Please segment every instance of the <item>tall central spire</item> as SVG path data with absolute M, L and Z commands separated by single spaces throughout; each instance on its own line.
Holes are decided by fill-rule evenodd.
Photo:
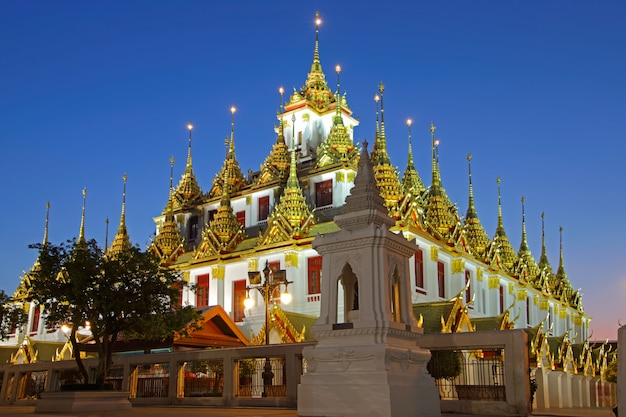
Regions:
M 316 12 L 315 25 L 315 41 L 313 61 L 304 86 L 290 98 L 290 105 L 303 99 L 312 107 L 318 111 L 323 111 L 328 109 L 329 104 L 331 104 L 334 98 L 326 82 L 319 55 L 319 28 L 322 22 L 318 11 Z

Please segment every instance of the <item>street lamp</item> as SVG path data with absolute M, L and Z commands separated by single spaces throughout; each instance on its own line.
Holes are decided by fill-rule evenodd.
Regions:
M 265 319 L 265 344 L 269 346 L 269 302 L 276 298 L 276 291 L 278 290 L 278 296 L 283 304 L 290 304 L 292 297 L 288 290 L 288 285 L 292 283 L 286 279 L 286 270 L 278 270 L 274 271 L 270 270 L 268 260 L 262 272 L 264 279 L 261 283 L 261 273 L 257 271 L 248 272 L 250 284 L 246 289 L 247 293 L 247 297 L 244 301 L 245 308 L 249 309 L 254 306 L 254 301 L 250 296 L 250 290 L 257 290 L 264 297 Z M 264 383 L 264 390 L 262 396 L 267 396 L 266 387 L 272 385 L 274 375 L 271 369 L 270 357 L 266 357 L 262 376 Z M 284 291 L 279 290 L 284 284 Z

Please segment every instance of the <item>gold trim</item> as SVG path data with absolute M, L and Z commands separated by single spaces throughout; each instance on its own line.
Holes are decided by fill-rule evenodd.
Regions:
M 434 246 L 431 246 L 430 251 L 430 259 L 433 261 L 437 261 L 439 260 L 438 253 L 438 247 Z
M 213 266 L 211 270 L 213 279 L 219 279 L 223 280 L 225 277 L 225 266 L 223 265 L 215 265 L 217 266 Z
M 496 275 L 491 275 L 493 276 L 489 276 L 488 281 L 488 288 L 490 289 L 494 289 L 499 288 L 500 284 L 500 277 Z

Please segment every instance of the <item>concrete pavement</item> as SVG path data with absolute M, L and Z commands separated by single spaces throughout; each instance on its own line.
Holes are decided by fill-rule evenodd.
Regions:
M 219 417 L 297 417 L 297 410 L 289 409 L 233 407 L 229 408 L 217 407 L 191 407 L 169 406 L 150 407 L 138 406 L 126 411 L 105 411 L 93 410 L 92 412 L 71 414 L 72 416 L 81 417 L 160 417 L 188 416 Z M 615 417 L 610 408 L 572 408 L 570 409 L 550 409 L 532 415 L 538 417 L 558 416 L 563 417 Z M 19 417 L 36 416 L 57 417 L 67 417 L 67 414 L 34 414 L 34 406 L 0 406 L 0 417 Z M 442 417 L 487 417 L 485 416 L 454 414 L 442 414 Z

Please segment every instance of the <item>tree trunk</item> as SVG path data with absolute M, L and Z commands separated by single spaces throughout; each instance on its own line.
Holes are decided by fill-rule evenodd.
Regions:
M 76 336 L 77 328 L 73 325 L 70 335 L 70 341 L 72 345 L 74 353 L 76 363 L 78 367 L 81 374 L 82 374 L 84 383 L 87 384 L 89 383 L 89 378 L 87 370 L 82 360 L 80 353 L 80 346 L 77 341 Z

